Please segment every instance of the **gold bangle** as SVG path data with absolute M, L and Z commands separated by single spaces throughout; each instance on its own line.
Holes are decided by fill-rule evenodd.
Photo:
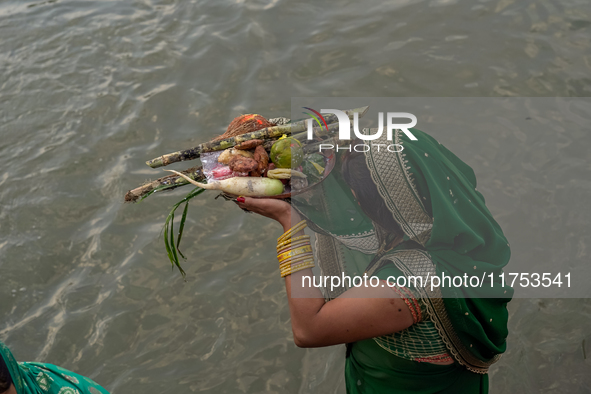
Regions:
M 300 236 L 289 238 L 285 238 L 285 240 L 281 242 L 285 242 L 289 243 L 290 241 L 297 240 L 303 238 L 309 238 L 310 236 L 305 234 Z
M 280 255 L 287 251 L 295 249 L 299 247 L 310 245 L 310 242 L 305 240 L 304 240 L 288 245 L 284 247 L 277 251 L 277 254 Z
M 286 261 L 290 259 L 293 260 L 298 258 L 304 255 L 312 255 L 312 251 L 305 251 L 296 254 L 292 256 L 286 256 L 286 258 L 282 258 L 281 260 L 277 259 L 280 265 L 281 264 L 285 263 Z M 288 252 L 290 251 L 288 250 L 287 252 L 281 254 L 289 253 Z M 308 247 L 310 247 L 310 245 L 305 245 Z
M 314 266 L 314 261 L 310 259 L 309 260 L 305 260 L 297 263 L 298 264 L 293 264 L 280 270 L 281 273 L 289 271 L 293 272 L 297 272 L 297 269 L 305 265 L 310 265 Z
M 310 236 L 308 235 L 303 235 L 296 237 L 288 238 L 283 241 L 280 241 L 285 243 L 287 243 L 285 244 L 292 242 L 292 241 L 296 241 L 300 239 L 308 238 L 309 240 Z
M 305 253 L 309 253 L 312 252 L 312 248 L 310 245 L 306 245 L 295 249 L 289 250 L 288 251 L 277 256 L 277 260 L 281 263 L 282 263 L 292 258 L 297 257 Z
M 303 265 L 297 267 L 297 268 L 290 269 L 286 271 L 281 273 L 281 276 L 282 278 L 292 274 L 303 270 L 308 268 L 312 268 L 316 266 L 312 263 L 308 263 Z
M 277 240 L 278 243 L 286 241 L 290 239 L 296 234 L 301 231 L 303 231 L 306 226 L 305 222 L 303 226 L 295 226 L 282 235 L 282 237 Z
M 284 269 L 284 268 L 293 264 L 295 264 L 305 260 L 314 260 L 314 257 L 312 253 L 305 253 L 294 258 L 283 262 L 279 265 L 280 269 Z
M 282 235 L 278 240 L 278 242 L 281 242 L 286 240 L 289 238 L 294 234 L 304 229 L 307 225 L 306 221 L 302 220 Z
M 302 235 L 304 236 L 293 237 L 295 238 L 290 238 L 282 242 L 278 242 L 277 247 L 278 251 L 281 247 L 282 248 L 287 245 L 291 244 L 304 239 L 310 239 L 310 236 L 308 235 Z
M 315 266 L 314 262 L 310 262 L 308 263 L 302 264 L 295 267 L 292 267 L 291 272 L 292 274 L 309 268 L 314 268 Z
M 300 231 L 307 227 L 307 221 L 303 220 L 301 221 L 295 225 L 283 235 L 281 241 L 285 240 Z
M 277 256 L 280 263 L 291 257 L 294 257 L 307 252 L 311 252 L 312 250 L 310 245 L 306 245 L 306 246 L 301 247 L 290 250 Z
M 291 248 L 296 247 L 296 245 L 306 244 L 310 244 L 310 240 L 308 239 L 300 239 L 302 240 L 295 241 L 291 243 L 285 244 L 277 247 L 277 253 L 280 254 L 282 250 L 288 249 Z
M 299 244 L 310 244 L 310 240 L 308 239 L 301 239 L 287 244 L 277 248 L 278 251 L 281 250 L 292 247 Z
M 312 258 L 313 260 L 314 256 L 313 253 L 309 252 L 305 253 L 304 253 L 293 258 L 291 258 L 281 262 L 280 265 L 280 266 L 284 266 L 289 264 L 293 264 L 299 261 L 308 258 Z
M 280 267 L 279 267 L 281 271 L 305 262 L 314 262 L 314 257 L 309 255 L 308 256 L 304 256 L 301 258 L 297 259 L 297 261 L 289 261 L 280 265 Z

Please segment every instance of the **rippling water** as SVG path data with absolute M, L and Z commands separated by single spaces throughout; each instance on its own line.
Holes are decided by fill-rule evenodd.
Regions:
M 0 336 L 22 360 L 49 361 L 91 376 L 115 393 L 246 392 L 343 392 L 343 348 L 299 350 L 292 343 L 285 293 L 277 274 L 272 244 L 281 231 L 278 225 L 207 197 L 192 202 L 183 243 L 188 256 L 186 284 L 169 266 L 160 235 L 166 212 L 186 191 L 152 197 L 137 205 L 123 205 L 123 193 L 145 180 L 162 174 L 145 166 L 144 161 L 163 153 L 194 145 L 222 133 L 233 116 L 254 111 L 269 116 L 289 116 L 291 96 L 591 96 L 591 7 L 587 0 L 516 0 L 336 1 L 327 5 L 297 1 L 42 1 L 3 0 L 0 4 L 0 162 L 4 163 L 0 179 Z M 591 306 L 588 300 L 522 299 L 511 303 L 511 332 L 509 352 L 492 371 L 492 392 L 587 392 L 589 385 Z M 529 234 L 531 222 L 520 228 L 503 209 L 515 199 L 541 195 L 550 182 L 543 171 L 551 171 L 553 179 L 571 177 L 565 192 L 543 195 L 553 207 L 589 200 L 589 137 L 577 136 L 567 154 L 541 158 L 535 152 L 497 173 L 475 155 L 473 165 L 482 185 L 506 182 L 524 187 L 512 195 L 492 200 L 502 214 L 499 221 L 513 232 L 512 244 L 525 244 L 539 255 L 541 246 Z M 552 229 L 552 234 L 564 234 L 574 253 L 568 259 L 588 260 L 588 221 L 566 211 L 576 226 L 552 228 L 555 218 L 547 211 L 536 224 Z

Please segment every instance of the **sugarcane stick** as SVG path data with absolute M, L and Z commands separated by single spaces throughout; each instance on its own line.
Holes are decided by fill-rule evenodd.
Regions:
M 171 190 L 184 185 L 190 184 L 190 182 L 181 176 L 175 175 L 169 175 L 147 183 L 127 192 L 125 196 L 125 202 L 135 202 L 139 199 L 145 196 L 154 190 L 160 187 L 166 187 L 166 190 Z M 202 166 L 196 166 L 181 172 L 195 181 L 204 181 L 206 178 L 203 172 Z
M 306 131 L 307 127 L 307 119 L 288 124 L 269 127 L 263 129 L 237 136 L 221 140 L 204 143 L 190 149 L 170 153 L 148 161 L 146 163 L 149 167 L 156 168 L 168 165 L 172 163 L 199 158 L 202 153 L 223 150 L 233 147 L 238 144 L 248 140 L 257 139 L 261 139 L 266 140 L 280 137 L 284 135 Z M 352 119 L 354 113 L 359 113 L 360 118 L 367 112 L 368 106 L 344 111 Z M 336 115 L 328 115 L 324 117 L 327 123 L 334 123 L 338 120 Z
M 272 145 L 278 140 L 276 139 L 271 139 L 263 142 L 263 147 L 264 147 L 266 151 L 270 151 L 272 147 Z

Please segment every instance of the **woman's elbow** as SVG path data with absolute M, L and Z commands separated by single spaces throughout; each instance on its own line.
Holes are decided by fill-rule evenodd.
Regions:
M 314 335 L 306 330 L 293 328 L 293 334 L 294 342 L 297 347 L 303 348 L 307 348 L 318 347 L 317 341 L 315 339 Z
M 302 348 L 308 348 L 312 347 L 307 344 L 307 342 L 299 338 L 294 335 L 294 342 L 297 347 Z

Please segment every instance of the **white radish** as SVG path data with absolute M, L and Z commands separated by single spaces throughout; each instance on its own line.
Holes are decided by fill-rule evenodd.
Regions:
M 280 180 L 261 177 L 235 177 L 223 180 L 216 181 L 212 181 L 208 184 L 196 182 L 184 174 L 174 170 L 165 170 L 172 172 L 185 179 L 194 185 L 209 190 L 219 190 L 232 195 L 252 197 L 257 197 L 272 196 L 282 194 L 284 190 L 284 185 Z

